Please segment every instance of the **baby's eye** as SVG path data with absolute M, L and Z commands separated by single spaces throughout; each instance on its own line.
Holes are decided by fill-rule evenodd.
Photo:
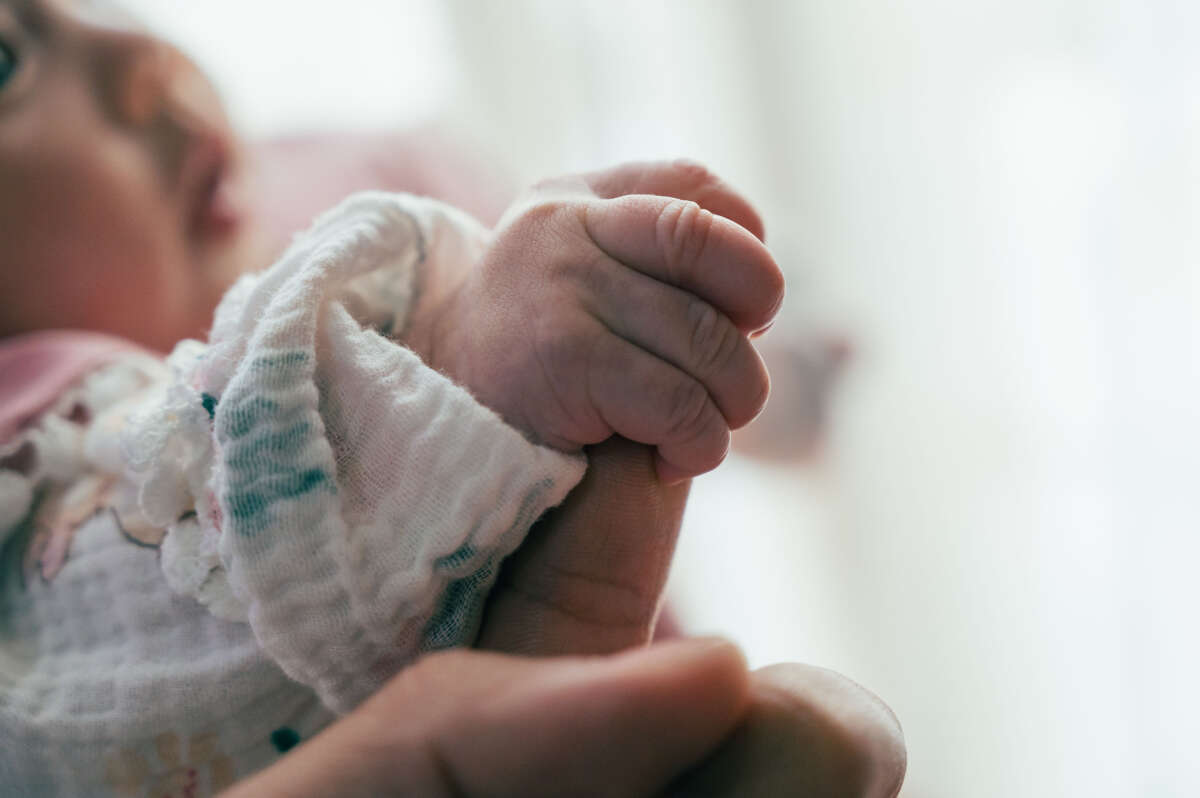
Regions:
M 15 52 L 9 45 L 0 39 L 0 89 L 3 89 L 11 77 L 16 72 L 17 64 L 17 60 Z

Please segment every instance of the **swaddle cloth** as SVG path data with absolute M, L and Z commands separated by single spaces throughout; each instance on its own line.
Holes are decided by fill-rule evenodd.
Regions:
M 247 617 L 263 647 L 291 677 L 312 686 L 335 711 L 348 711 L 419 651 L 470 642 L 499 561 L 516 547 L 540 512 L 559 502 L 582 475 L 583 460 L 530 443 L 462 389 L 377 331 L 402 330 L 419 267 L 440 268 L 434 259 L 476 257 L 486 232 L 455 209 L 404 195 L 357 194 L 326 215 L 265 274 L 244 278 L 220 305 L 208 347 L 184 344 L 169 359 L 176 378 L 158 408 L 132 423 L 128 450 L 142 484 L 141 503 L 151 521 L 185 530 L 175 537 L 180 545 L 164 550 L 164 568 L 181 590 L 190 591 L 224 617 Z M 228 595 L 198 594 L 215 579 L 185 565 L 201 561 L 215 565 L 214 547 L 230 589 Z
M 8 473 L 0 499 L 6 557 L 0 592 L 0 784 L 66 794 L 148 795 L 182 780 L 199 796 L 270 763 L 293 736 L 300 740 L 358 704 L 422 651 L 471 643 L 502 559 L 516 548 L 542 511 L 560 502 L 583 475 L 584 459 L 535 445 L 389 336 L 401 333 L 424 272 L 481 253 L 488 233 L 466 215 L 427 199 L 373 192 L 354 196 L 318 219 L 269 271 L 243 277 L 220 303 L 209 343 L 182 342 L 163 365 L 116 364 L 88 381 L 125 379 L 125 394 L 110 387 L 81 426 L 65 403 L 5 446 L 7 451 L 63 435 L 72 436 L 56 469 Z M 44 541 L 31 557 L 28 540 Z

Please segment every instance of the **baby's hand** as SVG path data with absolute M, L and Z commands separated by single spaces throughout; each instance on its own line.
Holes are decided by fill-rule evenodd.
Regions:
M 490 250 L 437 312 L 424 353 L 429 363 L 472 391 L 477 399 L 540 443 L 568 451 L 618 435 L 657 447 L 659 477 L 672 482 L 717 467 L 728 451 L 731 431 L 751 421 L 764 406 L 770 385 L 766 369 L 747 337 L 771 324 L 783 298 L 783 275 L 761 240 L 761 222 L 750 204 L 695 163 L 667 164 L 638 164 L 539 185 L 502 219 Z

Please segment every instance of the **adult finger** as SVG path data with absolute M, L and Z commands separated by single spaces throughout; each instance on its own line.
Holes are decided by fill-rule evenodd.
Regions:
M 748 699 L 748 676 L 741 653 L 727 642 L 708 640 L 672 642 L 612 657 L 535 660 L 464 650 L 431 655 L 398 676 L 358 710 L 247 783 L 237 786 L 226 798 L 257 796 L 462 796 L 494 796 L 593 795 L 648 796 L 658 794 L 678 774 L 716 748 L 739 721 Z
M 589 470 L 564 503 L 538 521 L 521 547 L 506 560 L 487 604 L 477 646 L 492 650 L 535 656 L 611 653 L 651 641 L 691 483 L 664 485 L 654 471 L 653 449 L 616 436 L 588 449 Z
M 650 195 L 630 195 L 584 204 L 583 224 L 592 242 L 610 257 L 653 278 L 691 292 L 723 311 L 741 331 L 753 333 L 771 324 L 783 302 L 784 280 L 781 270 L 765 246 L 744 228 L 701 207 L 693 201 Z
M 737 223 L 760 240 L 765 240 L 764 224 L 758 212 L 748 200 L 723 180 L 698 162 L 686 159 L 678 159 L 673 161 L 635 162 L 625 163 L 612 168 L 584 174 L 582 178 L 599 198 L 609 199 L 630 194 L 645 194 L 672 197 L 695 202 L 702 208 Z
M 716 308 L 693 295 L 645 276 L 613 261 L 596 263 L 589 271 L 589 289 L 581 298 L 591 312 L 616 334 L 673 365 L 702 383 L 732 429 L 738 429 L 754 419 L 765 406 L 770 386 L 770 379 L 764 362 L 748 339 Z
M 890 709 L 873 694 L 836 672 L 811 666 L 790 664 L 767 667 L 752 674 L 750 707 L 740 726 L 709 759 L 677 781 L 667 795 L 703 798 L 707 796 L 763 796 L 799 795 L 808 798 L 895 798 L 905 775 L 906 755 L 901 726 Z

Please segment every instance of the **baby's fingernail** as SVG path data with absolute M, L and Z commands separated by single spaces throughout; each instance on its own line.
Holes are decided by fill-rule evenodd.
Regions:
M 772 321 L 762 328 L 750 334 L 750 339 L 756 339 L 764 335 L 774 326 L 775 322 L 773 319 Z

